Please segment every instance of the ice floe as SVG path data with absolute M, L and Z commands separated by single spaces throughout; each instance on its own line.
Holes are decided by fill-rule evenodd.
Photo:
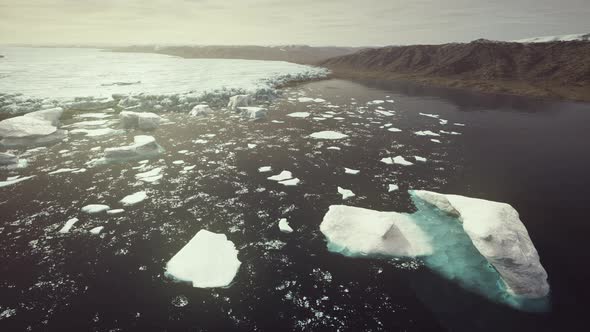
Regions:
M 432 136 L 436 137 L 441 136 L 440 134 L 433 132 L 429 130 L 425 130 L 427 131 L 419 131 L 415 132 L 416 135 L 421 136 Z
M 107 205 L 101 204 L 90 204 L 83 207 L 82 207 L 81 211 L 88 214 L 95 214 L 99 213 L 104 212 L 110 209 L 111 208 Z
M 286 233 L 292 233 L 293 231 L 293 230 L 290 226 L 286 218 L 283 218 L 279 220 L 278 226 L 281 232 Z
M 361 172 L 359 171 L 361 170 L 358 170 L 347 168 L 345 166 L 345 173 L 348 174 L 355 175 Z
M 121 161 L 152 157 L 161 153 L 163 150 L 156 142 L 154 137 L 145 135 L 138 135 L 134 137 L 134 144 L 127 146 L 107 148 L 104 151 L 104 158 L 94 162 L 97 164 L 113 161 Z
M 349 199 L 350 198 L 356 196 L 351 190 L 343 188 L 339 186 L 337 188 L 338 193 L 341 195 L 343 200 Z
M 131 206 L 139 203 L 143 201 L 148 197 L 146 192 L 145 191 L 142 191 L 132 194 L 129 195 L 120 200 L 120 203 L 124 206 Z
M 119 115 L 121 123 L 124 128 L 137 128 L 141 130 L 153 130 L 159 127 L 161 119 L 161 117 L 155 113 L 147 112 L 122 111 Z
M 386 157 L 381 159 L 380 161 L 386 164 L 390 164 L 389 165 L 393 164 L 397 164 L 405 166 L 409 166 L 413 165 L 413 163 L 406 160 L 401 156 L 397 156 L 395 157 Z
M 387 130 L 391 132 L 400 132 L 403 130 L 393 127 L 389 127 Z
M 267 178 L 268 180 L 277 181 L 282 181 L 287 180 L 293 178 L 292 173 L 289 171 L 283 170 L 280 174 L 272 176 Z
M 328 241 L 328 247 L 330 251 L 353 257 L 372 256 L 406 256 L 411 257 L 427 255 L 433 252 L 428 236 L 406 215 L 395 212 L 384 212 L 362 208 L 339 205 L 332 205 L 324 217 L 319 229 L 326 237 Z
M 73 227 L 75 223 L 79 221 L 79 219 L 77 218 L 72 218 L 68 220 L 67 220 L 63 227 L 58 232 L 64 234 L 69 232 L 72 227 Z
M 399 190 L 399 186 L 396 184 L 388 184 L 388 192 L 391 192 Z
M 70 134 L 74 135 L 79 134 L 85 135 L 87 137 L 97 137 L 110 136 L 122 133 L 124 131 L 107 128 L 99 128 L 97 129 L 75 129 L 70 131 Z
M 240 107 L 245 107 L 250 106 L 250 105 L 253 101 L 253 99 L 251 95 L 244 94 L 246 95 L 237 95 L 230 97 L 229 102 L 227 106 L 229 110 L 236 111 Z
M 253 107 L 241 107 L 237 108 L 241 111 L 241 116 L 244 118 L 251 120 L 260 120 L 266 118 L 267 114 L 267 112 L 265 108 L 259 107 L 255 107 L 251 106 Z
M 193 287 L 204 288 L 221 287 L 225 287 L 230 285 L 238 271 L 241 264 L 237 257 L 238 253 L 233 243 L 227 239 L 226 235 L 214 233 L 206 230 L 200 230 L 182 249 L 171 258 L 166 265 L 166 274 L 174 279 L 192 283 Z
M 35 177 L 33 174 L 32 176 L 28 176 L 22 177 L 18 176 L 9 178 L 5 181 L 0 181 L 0 188 L 12 185 Z
M 320 139 L 328 139 L 332 140 L 339 139 L 347 138 L 349 136 L 348 135 L 340 133 L 341 132 L 331 131 L 319 131 L 321 132 L 316 132 L 311 134 L 310 136 L 311 138 Z
M 287 116 L 297 118 L 306 118 L 310 116 L 310 113 L 308 112 L 295 112 L 287 114 Z
M 163 169 L 162 167 L 158 167 L 148 171 L 136 174 L 135 177 L 137 179 L 144 182 L 152 183 L 162 179 L 163 175 L 161 174 Z
M 427 161 L 427 159 L 423 157 L 418 156 L 414 156 L 414 157 L 416 161 L 425 162 Z
M 204 104 L 195 105 L 189 113 L 189 115 L 194 116 L 205 116 L 213 114 L 214 112 L 210 107 L 209 105 Z
M 263 166 L 258 168 L 258 172 L 262 173 L 267 172 L 268 172 L 272 171 L 272 167 L 270 166 Z
M 99 227 L 92 228 L 89 232 L 94 235 L 99 235 L 102 231 L 104 228 L 104 226 L 97 226 Z

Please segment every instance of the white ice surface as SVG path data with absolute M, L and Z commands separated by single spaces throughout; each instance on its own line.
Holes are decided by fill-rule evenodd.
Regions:
M 354 197 L 355 195 L 351 190 L 343 188 L 339 186 L 337 188 L 338 193 L 342 195 L 342 199 L 345 200 L 349 198 Z
M 108 210 L 111 208 L 107 205 L 101 204 L 91 204 L 83 207 L 82 207 L 81 211 L 85 213 L 91 214 L 95 214 L 103 212 Z
M 63 227 L 59 230 L 59 233 L 66 234 L 64 233 L 68 233 L 75 223 L 79 221 L 79 219 L 77 218 L 72 218 L 68 220 L 67 220 Z
M 281 232 L 288 233 L 292 233 L 293 231 L 293 230 L 290 226 L 286 218 L 283 218 L 279 220 L 278 226 Z
M 331 131 L 323 131 L 319 132 L 311 133 L 310 137 L 317 139 L 332 139 L 330 140 L 338 139 L 342 139 L 348 137 L 348 135 L 340 133 L 341 132 Z
M 168 261 L 166 268 L 166 274 L 177 280 L 192 283 L 193 287 L 205 288 L 218 287 L 226 287 L 231 283 L 237 273 L 241 263 L 237 258 L 238 252 L 233 243 L 227 239 L 226 235 L 222 234 L 213 233 L 206 230 L 200 230 L 185 246 Z
M 289 171 L 283 170 L 280 174 L 272 176 L 267 178 L 268 180 L 277 181 L 282 181 L 287 180 L 293 178 L 292 173 Z
M 140 191 L 129 195 L 120 200 L 120 203 L 124 206 L 129 206 L 137 204 L 143 201 L 148 197 L 146 192 L 144 191 Z

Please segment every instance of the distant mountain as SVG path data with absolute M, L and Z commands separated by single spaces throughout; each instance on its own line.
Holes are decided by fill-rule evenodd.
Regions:
M 361 50 L 356 53 L 332 58 L 319 63 L 333 70 L 336 76 L 367 78 L 405 79 L 430 84 L 445 86 L 468 88 L 486 92 L 496 92 L 536 96 L 547 96 L 590 101 L 590 43 L 581 41 L 533 43 L 499 42 L 484 40 L 479 40 L 469 43 L 456 43 L 437 45 L 423 45 L 388 47 Z
M 585 34 L 574 34 L 568 35 L 548 36 L 528 38 L 524 39 L 515 40 L 512 42 L 525 43 L 537 43 L 565 41 L 590 41 L 590 32 Z
M 170 55 L 188 58 L 212 58 L 235 59 L 265 60 L 284 61 L 303 64 L 314 64 L 332 57 L 354 53 L 363 48 L 345 47 L 314 47 L 303 45 L 267 46 L 216 46 L 133 46 L 112 48 L 111 51 L 120 52 L 133 52 L 154 53 Z

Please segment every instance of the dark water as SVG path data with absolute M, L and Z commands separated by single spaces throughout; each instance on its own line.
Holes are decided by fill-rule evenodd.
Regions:
M 458 331 L 567 330 L 583 328 L 585 306 L 582 301 L 590 295 L 590 269 L 585 266 L 590 252 L 584 245 L 589 230 L 590 164 L 590 105 L 477 94 L 453 90 L 427 88 L 398 83 L 327 80 L 286 89 L 285 96 L 269 106 L 272 111 L 268 122 L 246 122 L 226 113 L 202 121 L 182 114 L 163 114 L 171 122 L 152 133 L 167 152 L 149 162 L 145 171 L 157 166 L 164 167 L 164 177 L 157 185 L 135 181 L 137 162 L 91 167 L 85 173 L 46 175 L 57 168 L 79 168 L 101 154 L 89 148 L 114 146 L 131 142 L 134 132 L 103 139 L 71 139 L 30 156 L 30 167 L 14 172 L 0 171 L 1 180 L 14 175 L 38 175 L 34 178 L 0 190 L 0 315 L 0 330 L 84 331 L 319 330 Z M 344 204 L 382 210 L 408 212 L 415 210 L 406 189 L 426 189 L 506 202 L 518 209 L 551 280 L 551 311 L 544 313 L 527 313 L 496 304 L 434 274 L 417 259 L 352 259 L 329 253 L 318 227 L 330 204 L 343 204 L 336 186 L 350 189 L 357 195 Z M 226 234 L 237 246 L 242 264 L 233 284 L 229 288 L 199 289 L 164 277 L 164 264 L 202 228 Z M 78 211 L 86 204 L 102 203 L 118 209 L 120 198 L 141 190 L 148 191 L 149 198 L 118 216 L 84 215 Z M 407 167 L 379 163 L 380 158 L 398 155 L 427 157 L 427 162 Z M 302 181 L 297 187 L 286 187 L 265 179 L 286 169 Z M 344 140 L 320 142 L 305 137 L 320 130 L 336 130 L 351 136 Z M 344 120 L 329 118 L 323 121 L 285 117 L 293 111 L 309 111 L 315 115 L 331 110 Z M 373 99 L 395 99 L 381 106 L 397 113 L 393 116 L 378 115 L 373 104 L 365 111 L 355 108 Z M 286 100 L 303 95 L 323 98 L 340 108 L 330 108 L 318 103 L 303 104 Z M 457 131 L 462 135 L 441 135 L 439 144 L 412 131 Z M 285 235 L 278 230 L 277 221 L 285 216 L 296 232 Z M 56 233 L 72 216 L 80 219 L 69 234 Z M 438 114 L 449 123 L 445 125 L 418 112 Z M 404 131 L 394 134 L 380 127 L 387 122 Z M 98 237 L 87 232 L 98 225 L 106 227 Z M 183 308 L 172 304 L 181 295 L 189 301 Z M 388 183 L 399 183 L 400 191 L 387 193 Z M 362 170 L 357 176 L 344 174 L 344 167 Z M 273 173 L 257 173 L 260 166 L 273 166 Z M 196 165 L 194 170 L 182 173 L 183 166 Z M 341 147 L 340 151 L 326 149 L 329 145 Z M 208 140 L 203 144 L 192 142 L 196 139 Z M 183 159 L 184 165 L 171 163 Z

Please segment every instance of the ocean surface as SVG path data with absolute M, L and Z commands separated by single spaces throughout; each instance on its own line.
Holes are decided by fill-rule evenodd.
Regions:
M 0 189 L 0 331 L 189 331 L 239 330 L 248 331 L 321 330 L 338 331 L 533 331 L 578 330 L 584 328 L 585 299 L 590 296 L 588 259 L 590 254 L 584 244 L 589 231 L 590 199 L 590 104 L 552 101 L 424 87 L 402 82 L 329 80 L 304 83 L 279 89 L 269 84 L 274 96 L 257 103 L 269 110 L 267 120 L 251 122 L 216 106 L 213 117 L 192 118 L 179 102 L 174 112 L 158 112 L 166 120 L 152 134 L 166 152 L 149 160 L 89 166 L 88 161 L 101 157 L 103 148 L 130 144 L 142 131 L 129 129 L 118 135 L 92 138 L 72 135 L 66 140 L 46 148 L 11 150 L 29 161 L 29 167 L 12 171 L 0 170 L 0 182 L 17 175 L 35 177 Z M 551 289 L 549 309 L 543 312 L 527 312 L 496 303 L 429 269 L 421 259 L 381 258 L 354 259 L 329 252 L 319 226 L 330 205 L 343 204 L 385 211 L 414 212 L 408 189 L 424 189 L 506 202 L 517 209 L 548 273 Z M 61 89 L 47 91 L 29 76 L 2 62 L 12 55 L 2 48 L 0 63 L 0 77 L 0 93 L 21 93 L 35 99 L 34 105 L 66 103 L 76 97 L 108 97 L 110 93 L 182 95 L 189 90 L 223 89 L 223 84 L 206 85 L 204 77 L 220 77 L 204 61 L 160 66 L 159 80 L 149 81 L 133 63 L 147 61 L 139 67 L 150 69 L 150 63 L 194 61 L 147 54 L 113 54 L 91 50 L 46 50 L 50 52 L 94 54 L 105 65 L 83 80 L 79 69 L 53 79 Z M 165 276 L 165 263 L 201 229 L 226 234 L 239 251 L 240 269 L 229 288 L 200 289 Z M 246 90 L 269 78 L 318 70 L 284 63 L 256 61 L 250 78 L 236 88 Z M 104 204 L 120 209 L 119 199 L 142 190 L 149 198 L 117 215 L 86 215 L 79 210 L 87 204 Z M 217 62 L 227 82 L 241 82 L 243 77 L 229 65 L 251 61 L 211 60 Z M 301 182 L 295 186 L 285 186 L 266 178 L 290 170 Z M 347 138 L 326 141 L 309 138 L 312 133 L 327 130 L 345 133 Z M 153 183 L 139 181 L 135 174 L 162 167 L 162 179 Z M 90 120 L 80 111 L 68 111 L 61 120 L 65 126 Z M 409 166 L 383 164 L 381 158 L 400 155 L 415 163 Z M 116 75 L 105 69 L 112 57 L 126 57 L 129 67 L 119 63 Z M 294 232 L 288 235 L 279 231 L 278 219 L 287 218 Z M 66 235 L 57 232 L 74 216 L 80 219 Z M 352 190 L 356 196 L 344 201 L 337 191 L 338 186 Z M 117 115 L 112 114 L 101 127 L 118 128 Z M 286 115 L 297 111 L 311 114 L 303 119 Z M 414 134 L 429 130 L 440 134 L 435 137 Z M 105 228 L 97 235 L 88 232 L 99 225 Z M 344 167 L 361 171 L 355 175 L 345 174 Z M 271 173 L 258 172 L 261 166 L 272 166 Z M 399 184 L 398 191 L 388 192 L 388 184 Z M 140 84 L 103 86 L 118 81 Z M 171 84 L 182 81 L 188 86 Z M 175 74 L 166 71 L 170 65 Z

